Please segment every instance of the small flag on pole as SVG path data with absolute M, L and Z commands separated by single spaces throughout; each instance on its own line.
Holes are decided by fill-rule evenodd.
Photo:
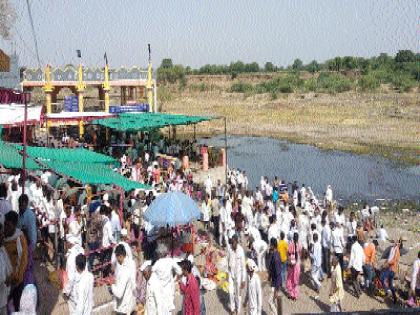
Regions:
M 81 50 L 76 50 L 77 54 L 77 57 L 80 58 L 81 58 Z
M 106 52 L 105 51 L 104 57 L 106 65 L 108 65 L 108 61 Z

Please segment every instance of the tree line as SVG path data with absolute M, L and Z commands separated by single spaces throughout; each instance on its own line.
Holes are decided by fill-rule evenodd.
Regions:
M 338 92 L 351 89 L 355 80 L 353 74 L 360 74 L 356 84 L 363 90 L 374 90 L 382 84 L 390 83 L 397 89 L 401 91 L 407 91 L 420 83 L 420 53 L 415 53 L 410 50 L 400 50 L 394 57 L 385 53 L 369 58 L 346 56 L 333 58 L 321 63 L 315 60 L 305 64 L 299 59 L 295 59 L 292 64 L 286 67 L 279 67 L 268 61 L 262 68 L 257 62 L 247 63 L 240 61 L 233 62 L 228 65 L 205 65 L 197 69 L 173 63 L 171 58 L 163 59 L 161 64 L 157 71 L 157 79 L 164 84 L 179 82 L 181 88 L 186 87 L 186 75 L 230 75 L 233 80 L 240 74 L 247 73 L 268 73 L 285 72 L 290 74 L 287 80 L 278 78 L 265 82 L 262 86 L 256 87 L 257 91 L 262 92 L 267 90 L 272 93 L 274 85 L 280 86 L 279 90 L 275 89 L 275 93 L 292 90 L 291 86 L 302 86 L 297 84 L 300 72 L 305 71 L 314 75 L 320 73 L 316 77 L 304 82 L 309 90 L 317 90 L 321 86 L 329 86 L 329 82 L 336 88 Z M 236 86 L 232 86 L 232 90 L 238 92 L 244 89 L 249 92 L 249 86 L 242 85 L 240 81 Z M 272 88 L 263 88 L 265 84 Z

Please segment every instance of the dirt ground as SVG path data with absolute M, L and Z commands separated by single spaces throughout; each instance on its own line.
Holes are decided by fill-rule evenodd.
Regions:
M 395 214 L 384 213 L 381 217 L 381 222 L 389 226 L 388 231 L 390 238 L 406 237 L 408 240 L 404 246 L 409 252 L 401 257 L 399 278 L 403 278 L 406 272 L 411 273 L 411 266 L 420 248 L 420 230 L 419 232 L 420 213 L 412 211 L 408 213 L 401 214 L 396 218 Z M 301 275 L 300 298 L 296 301 L 288 300 L 282 293 L 283 309 L 283 314 L 304 313 L 324 312 L 329 310 L 328 294 L 329 292 L 329 285 L 328 278 L 324 281 L 319 295 L 313 290 L 309 280 L 310 276 L 309 271 Z M 68 314 L 68 308 L 66 303 L 63 299 L 61 293 L 52 285 L 48 279 L 49 272 L 53 270 L 52 266 L 42 267 L 39 266 L 39 261 L 36 261 L 36 276 L 40 293 L 40 302 L 38 314 Z M 365 294 L 358 299 L 350 293 L 346 291 L 343 303 L 343 310 L 348 311 L 365 311 L 400 307 L 393 304 L 389 301 L 379 297 L 371 297 Z M 207 314 L 228 314 L 228 295 L 219 289 L 205 293 L 205 301 L 207 310 Z M 94 289 L 95 305 L 95 309 L 94 314 L 112 314 L 111 297 L 105 287 L 99 287 Z M 268 302 L 268 298 L 270 294 L 270 289 L 266 273 L 260 273 L 264 293 L 263 300 L 263 309 L 266 314 L 271 314 Z M 177 290 L 176 298 L 177 312 L 180 310 L 181 296 Z M 380 252 L 390 245 L 388 242 L 381 245 Z M 202 259 L 197 255 L 196 260 Z M 306 271 L 310 270 L 307 266 Z
M 347 92 L 338 94 L 306 93 L 279 94 L 277 99 L 272 100 L 269 94 L 245 94 L 228 92 L 232 83 L 240 81 L 256 83 L 267 78 L 259 76 L 252 77 L 248 75 L 232 80 L 226 76 L 189 76 L 186 88 L 180 91 L 178 86 L 163 87 L 159 90 L 161 110 L 166 112 L 190 114 L 222 116 L 227 117 L 227 133 L 233 135 L 247 135 L 275 137 L 301 143 L 312 144 L 325 149 L 337 149 L 359 153 L 372 153 L 410 164 L 420 163 L 418 143 L 420 111 L 418 92 L 404 93 L 397 93 L 385 87 L 374 93 Z M 224 132 L 224 120 L 217 120 L 197 125 L 197 132 L 208 135 Z M 192 133 L 192 126 L 179 127 L 179 132 Z M 199 86 L 204 86 L 202 91 Z

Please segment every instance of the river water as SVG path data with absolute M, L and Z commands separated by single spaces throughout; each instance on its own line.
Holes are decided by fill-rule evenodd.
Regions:
M 368 155 L 359 155 L 338 151 L 322 150 L 310 145 L 295 144 L 285 141 L 261 137 L 244 137 L 228 136 L 228 164 L 230 168 L 236 168 L 246 171 L 252 188 L 258 187 L 261 176 L 268 176 L 271 182 L 275 175 L 289 183 L 296 180 L 300 186 L 303 182 L 306 186 L 310 186 L 316 195 L 323 196 L 327 185 L 331 183 L 334 193 L 334 198 L 349 201 L 363 200 L 370 201 L 377 199 L 410 200 L 420 202 L 420 167 L 403 167 L 394 162 L 380 157 Z M 208 139 L 200 139 L 200 143 L 224 147 L 224 137 L 219 136 Z

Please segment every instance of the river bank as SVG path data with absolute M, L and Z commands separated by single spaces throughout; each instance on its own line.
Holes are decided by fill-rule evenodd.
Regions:
M 333 95 L 321 93 L 300 93 L 280 94 L 277 99 L 273 99 L 267 94 L 252 94 L 230 93 L 229 86 L 239 80 L 246 82 L 246 78 L 230 80 L 199 77 L 200 83 L 188 80 L 188 84 L 181 92 L 177 86 L 167 86 L 160 89 L 160 106 L 162 111 L 176 113 L 222 116 L 227 117 L 227 133 L 231 135 L 271 137 L 296 143 L 309 144 L 325 150 L 337 150 L 360 154 L 378 155 L 406 165 L 416 165 L 420 163 L 420 151 L 418 147 L 418 122 L 420 118 L 420 110 L 417 92 L 405 93 L 398 93 L 385 87 L 374 93 L 357 93 L 353 91 Z M 209 136 L 224 133 L 224 120 L 215 120 L 208 123 L 199 124 L 196 130 L 198 136 Z M 178 134 L 190 135 L 194 132 L 191 126 L 177 129 Z M 196 88 L 197 84 L 201 84 L 207 88 L 201 90 Z M 256 78 L 248 78 L 254 82 Z

